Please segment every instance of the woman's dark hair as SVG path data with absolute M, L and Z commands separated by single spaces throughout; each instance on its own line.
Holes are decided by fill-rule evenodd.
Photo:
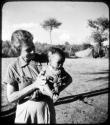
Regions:
M 17 44 L 15 43 L 19 43 L 22 48 L 23 45 L 27 45 L 29 42 L 33 42 L 33 36 L 30 32 L 25 30 L 24 30 L 21 29 L 17 30 L 12 33 L 11 40 L 12 45 Z

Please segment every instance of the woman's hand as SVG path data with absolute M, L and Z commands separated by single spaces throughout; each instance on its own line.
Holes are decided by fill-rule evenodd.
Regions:
M 35 82 L 33 83 L 35 88 L 39 88 L 43 87 L 46 83 L 46 77 L 41 75 L 42 76 L 38 76 L 36 80 L 37 81 L 33 81 Z

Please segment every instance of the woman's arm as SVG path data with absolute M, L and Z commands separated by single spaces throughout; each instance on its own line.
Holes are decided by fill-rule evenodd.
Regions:
M 7 84 L 7 97 L 9 102 L 15 102 L 23 98 L 29 94 L 37 89 L 38 89 L 40 84 L 38 83 L 45 84 L 46 81 L 44 77 L 39 77 L 41 78 L 38 77 L 36 81 L 32 84 L 28 86 L 27 86 L 21 90 L 18 91 L 15 86 L 11 85 L 12 84 Z
M 9 102 L 15 102 L 23 98 L 35 90 L 34 84 L 32 84 L 26 87 L 19 91 L 17 91 L 15 87 L 13 85 L 7 84 L 7 97 Z

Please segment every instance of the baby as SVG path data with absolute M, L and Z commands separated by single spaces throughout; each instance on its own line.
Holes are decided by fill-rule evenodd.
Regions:
M 65 56 L 63 52 L 58 48 L 54 48 L 52 47 L 48 52 L 48 64 L 45 68 L 44 66 L 38 77 L 44 76 L 46 77 L 46 81 L 45 85 L 41 85 L 40 83 L 40 90 L 41 92 L 46 94 L 52 98 L 54 102 L 58 99 L 59 93 L 59 87 L 61 87 L 63 83 L 63 81 L 62 83 L 63 79 L 67 76 L 63 76 L 62 73 L 63 70 L 64 72 L 63 65 L 63 64 L 65 60 Z

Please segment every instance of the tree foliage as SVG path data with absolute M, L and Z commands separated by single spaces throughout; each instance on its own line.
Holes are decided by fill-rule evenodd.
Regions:
M 88 25 L 92 28 L 93 28 L 101 32 L 105 31 L 105 30 L 109 29 L 109 22 L 108 18 L 102 17 L 100 17 L 95 20 L 90 20 L 92 19 L 88 20 Z
M 50 40 L 52 44 L 52 42 L 51 33 L 54 28 L 59 28 L 59 27 L 62 23 L 58 21 L 54 18 L 50 18 L 50 19 L 44 21 L 41 25 L 44 29 L 49 30 L 50 34 Z
M 104 35 L 100 33 L 101 32 L 95 31 L 90 35 L 93 37 L 94 41 L 98 43 L 99 44 L 100 44 L 104 41 L 108 39 L 107 38 L 102 36 Z
M 21 54 L 20 53 L 18 50 L 18 48 L 14 48 L 11 43 L 10 41 L 2 41 L 2 57 L 17 57 Z
M 41 24 L 44 29 L 49 30 L 53 30 L 53 28 L 57 28 L 63 23 L 58 22 L 55 18 L 51 18 L 47 20 L 45 20 L 43 24 Z
M 36 42 L 35 45 L 35 47 L 36 53 L 43 54 L 47 54 L 47 50 L 48 51 L 50 47 L 55 47 L 59 48 L 64 51 L 66 57 L 74 56 L 75 54 L 75 52 L 87 49 L 88 48 L 92 47 L 92 45 L 86 43 L 79 45 L 75 44 L 71 44 L 57 45 L 53 45 L 45 43 Z M 2 42 L 2 57 L 18 57 L 20 54 L 18 48 L 13 48 L 13 47 L 10 43 L 10 41 L 6 41 Z M 100 49 L 95 49 L 97 50 L 93 50 L 95 51 L 94 56 L 95 58 L 98 57 L 98 50 Z M 106 50 L 104 50 L 107 58 L 108 56 L 109 58 L 108 54 L 109 56 L 107 48 L 103 48 Z
M 102 53 L 103 49 L 103 44 L 102 44 L 104 41 L 109 39 L 109 19 L 105 17 L 100 17 L 94 20 L 90 20 L 92 19 L 88 20 L 88 24 L 93 30 L 92 34 L 91 35 L 92 39 L 93 37 L 94 42 L 98 43 L 97 44 L 97 47 L 96 47 L 98 50 L 97 49 L 98 53 L 97 55 L 100 57 L 102 57 L 103 53 L 102 55 L 103 51 Z
M 96 42 L 100 44 L 102 42 L 103 42 L 108 39 L 109 31 L 108 32 L 109 26 L 109 22 L 108 18 L 102 17 L 100 17 L 95 20 L 88 20 L 88 25 L 95 30 L 91 33 L 93 34 L 91 35 L 94 40 L 94 42 Z

